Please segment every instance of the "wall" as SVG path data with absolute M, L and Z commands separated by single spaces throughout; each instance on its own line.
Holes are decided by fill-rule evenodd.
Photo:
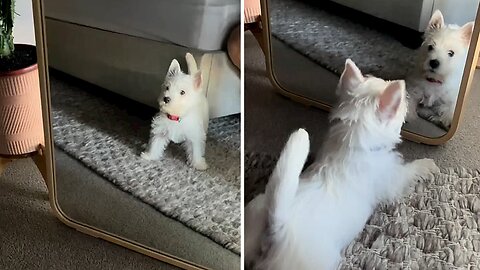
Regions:
M 444 17 L 446 23 L 451 24 L 455 24 L 462 25 L 467 22 L 474 21 L 477 11 L 480 0 L 436 0 L 434 6 L 434 10 L 439 9 L 443 13 Z
M 32 4 L 32 0 L 16 0 L 16 12 L 17 14 L 14 20 L 14 43 L 22 43 L 35 45 L 35 38 L 33 18 Z

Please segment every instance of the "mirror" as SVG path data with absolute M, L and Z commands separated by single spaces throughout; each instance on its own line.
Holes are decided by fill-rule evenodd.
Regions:
M 49 108 L 51 131 L 55 157 L 51 194 L 52 205 L 63 222 L 79 230 L 138 251 L 184 269 L 240 269 L 241 213 L 240 174 L 240 72 L 232 62 L 225 45 L 238 47 L 240 41 L 231 35 L 233 28 L 240 23 L 240 1 L 234 0 L 211 4 L 205 0 L 204 4 L 172 1 L 148 1 L 139 5 L 131 1 L 116 3 L 88 1 L 70 1 L 67 6 L 63 1 L 45 0 L 42 12 L 44 23 L 42 30 L 44 57 L 48 54 L 48 66 L 45 58 L 43 69 L 47 78 L 45 108 Z M 163 145 L 158 146 L 157 138 L 164 140 Z
M 479 0 L 457 1 L 396 1 L 369 0 L 365 1 L 343 0 L 309 1 L 305 0 L 264 0 L 262 8 L 263 18 L 265 22 L 266 38 L 269 44 L 267 55 L 271 77 L 284 94 L 302 102 L 328 110 L 336 102 L 335 89 L 347 58 L 351 58 L 360 68 L 365 76 L 370 75 L 390 80 L 402 79 L 406 81 L 410 107 L 406 122 L 403 127 L 405 137 L 424 143 L 435 144 L 443 143 L 451 137 L 457 128 L 463 100 L 476 64 L 474 57 L 478 36 L 478 29 L 473 30 Z

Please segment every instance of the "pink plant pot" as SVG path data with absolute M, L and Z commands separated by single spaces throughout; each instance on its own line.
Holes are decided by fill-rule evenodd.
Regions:
M 260 0 L 245 0 L 244 3 L 244 23 L 252 23 L 257 22 L 260 20 L 261 10 Z
M 44 145 L 44 135 L 38 69 L 37 63 L 22 69 L 4 73 L 0 73 L 0 155 L 9 156 L 21 155 L 35 152 L 40 144 Z

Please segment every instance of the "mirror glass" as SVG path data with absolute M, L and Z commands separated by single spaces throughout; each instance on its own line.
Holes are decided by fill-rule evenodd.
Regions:
M 194 269 L 240 269 L 241 210 L 240 203 L 240 73 L 224 45 L 239 46 L 240 41 L 231 34 L 240 21 L 240 0 L 231 0 L 218 3 L 203 2 L 151 1 L 142 2 L 122 1 L 118 3 L 89 1 L 72 1 L 46 0 L 45 5 L 46 28 L 56 165 L 56 185 L 58 205 L 65 215 L 78 223 L 107 232 L 169 256 L 185 267 L 195 265 Z
M 267 0 L 270 26 L 272 70 L 277 82 L 287 91 L 331 107 L 336 102 L 335 89 L 347 58 L 351 58 L 362 71 L 364 75 L 371 75 L 388 80 L 402 79 L 406 81 L 410 107 L 404 129 L 426 137 L 435 138 L 443 136 L 450 127 L 458 95 L 469 48 L 474 24 L 479 0 L 458 1 L 452 0 L 442 1 L 420 0 L 394 0 L 390 1 L 376 0 L 357 1 L 353 0 L 331 0 L 319 1 L 297 0 Z

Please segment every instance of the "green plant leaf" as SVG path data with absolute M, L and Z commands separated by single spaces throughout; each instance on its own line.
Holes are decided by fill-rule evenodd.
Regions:
M 15 0 L 0 0 L 0 58 L 9 57 L 13 53 L 14 49 L 13 33 L 15 10 Z

